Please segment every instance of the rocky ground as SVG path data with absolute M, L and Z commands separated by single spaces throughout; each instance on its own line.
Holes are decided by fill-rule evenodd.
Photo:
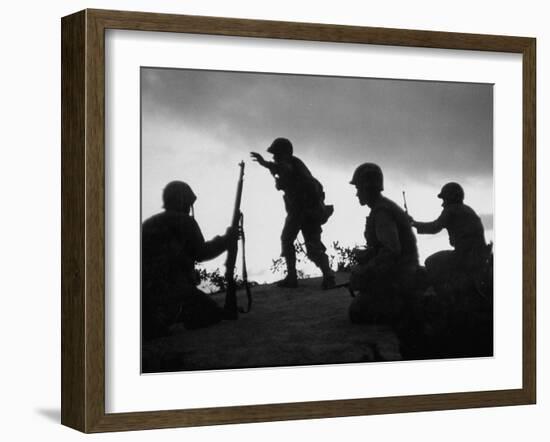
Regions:
M 308 365 L 400 360 L 399 343 L 395 333 L 387 326 L 354 325 L 349 321 L 347 313 L 351 298 L 346 287 L 324 291 L 320 289 L 321 278 L 313 278 L 300 281 L 300 287 L 296 289 L 281 289 L 273 285 L 258 286 L 253 288 L 253 304 L 251 313 L 241 315 L 237 321 L 224 321 L 208 328 L 196 330 L 186 330 L 179 324 L 173 327 L 173 335 L 144 343 L 142 350 L 142 372 L 155 372 L 283 366 Z M 212 295 L 219 304 L 223 306 L 224 294 Z M 245 293 L 239 293 L 239 303 L 244 306 L 246 302 Z M 337 282 L 345 282 L 349 276 L 339 273 Z

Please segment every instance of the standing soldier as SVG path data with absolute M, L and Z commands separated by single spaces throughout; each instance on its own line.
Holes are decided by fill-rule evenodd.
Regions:
M 189 185 L 180 181 L 173 181 L 166 186 L 163 192 L 164 211 L 149 218 L 142 224 L 142 332 L 144 340 L 168 334 L 169 328 L 178 318 L 182 320 L 185 327 L 191 329 L 209 326 L 224 319 L 224 310 L 212 299 L 196 287 L 195 262 L 212 259 L 227 250 L 228 246 L 238 233 L 228 229 L 225 235 L 216 237 L 210 241 L 205 241 L 197 222 L 189 213 L 196 197 Z
M 447 228 L 450 244 L 455 250 L 440 251 L 427 258 L 425 263 L 430 281 L 436 288 L 453 284 L 473 282 L 476 274 L 480 271 L 484 261 L 488 256 L 488 247 L 485 240 L 484 229 L 480 218 L 472 208 L 464 204 L 464 190 L 458 183 L 450 182 L 443 186 L 438 196 L 442 201 L 443 211 L 435 221 L 429 222 L 422 222 L 412 221 L 412 226 L 416 228 L 419 234 L 435 234 Z
M 303 234 L 308 258 L 320 268 L 323 274 L 322 288 L 327 289 L 334 287 L 335 283 L 334 275 L 329 265 L 326 249 L 321 240 L 322 226 L 332 214 L 333 207 L 324 205 L 324 193 L 323 188 L 319 181 L 313 177 L 306 165 L 298 158 L 293 155 L 293 146 L 287 138 L 276 138 L 267 151 L 273 155 L 273 161 L 266 161 L 259 153 L 251 152 L 251 157 L 262 166 L 268 169 L 275 178 L 277 189 L 284 191 L 284 201 L 287 215 L 281 236 L 282 249 L 281 256 L 286 260 L 287 272 L 286 277 L 278 283 L 279 287 L 297 288 L 296 257 L 294 242 L 299 232 Z
M 366 220 L 365 235 L 367 247 L 356 252 L 358 265 L 352 269 L 350 284 L 351 288 L 359 292 L 352 302 L 349 310 L 350 320 L 355 323 L 391 322 L 399 317 L 406 301 L 404 297 L 415 288 L 418 266 L 418 255 L 416 239 L 411 227 L 408 215 L 395 203 L 382 195 L 383 185 L 383 173 L 379 166 L 373 163 L 365 163 L 356 168 L 350 183 L 356 187 L 358 200 L 362 206 L 367 205 L 371 210 Z

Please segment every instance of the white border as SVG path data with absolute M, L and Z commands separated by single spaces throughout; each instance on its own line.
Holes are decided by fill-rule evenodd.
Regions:
M 106 409 L 107 413 L 336 399 L 521 388 L 522 284 L 522 148 L 521 55 L 482 52 L 382 47 L 359 45 L 110 30 L 106 32 L 106 365 Z M 495 256 L 495 358 L 283 368 L 250 369 L 141 376 L 140 369 L 139 311 L 140 151 L 139 66 L 293 73 L 438 80 L 494 83 L 495 198 L 495 237 L 500 240 Z

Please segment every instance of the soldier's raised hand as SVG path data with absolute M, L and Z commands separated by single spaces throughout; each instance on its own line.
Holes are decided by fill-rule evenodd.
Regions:
M 251 152 L 250 155 L 251 156 L 253 161 L 257 162 L 261 165 L 264 166 L 266 162 L 261 154 L 260 154 L 256 152 Z

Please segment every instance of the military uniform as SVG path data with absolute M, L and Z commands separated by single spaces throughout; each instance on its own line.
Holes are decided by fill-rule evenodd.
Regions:
M 352 270 L 351 281 L 351 288 L 360 292 L 350 305 L 349 314 L 352 322 L 386 322 L 394 320 L 400 313 L 406 301 L 407 293 L 414 289 L 418 270 L 418 254 L 415 236 L 411 228 L 408 216 L 398 205 L 384 196 L 380 195 L 367 218 L 365 231 L 364 235 L 367 243 L 367 248 L 358 265 Z
M 479 270 L 487 256 L 488 252 L 484 234 L 484 229 L 480 218 L 472 208 L 460 202 L 446 204 L 440 216 L 434 222 L 415 222 L 414 224 L 419 234 L 435 234 L 446 228 L 448 232 L 450 244 L 455 250 L 440 251 L 428 257 L 425 264 L 430 280 L 437 286 L 451 282 L 455 282 L 459 279 Z
M 281 255 L 287 259 L 295 257 L 294 242 L 299 232 L 302 232 L 308 257 L 319 267 L 328 266 L 328 258 L 325 253 L 326 249 L 321 240 L 322 225 L 326 220 L 323 189 L 321 184 L 314 178 L 309 170 L 299 158 L 292 156 L 289 162 L 273 163 L 270 169 L 276 176 L 276 184 L 277 188 L 284 191 L 284 201 L 287 214 L 281 237 Z
M 464 189 L 457 183 L 451 182 L 444 185 L 437 196 L 443 200 L 443 212 L 434 222 L 418 222 L 413 220 L 412 224 L 420 234 L 435 234 L 447 228 L 450 243 L 455 249 L 438 252 L 428 257 L 425 263 L 429 282 L 434 288 L 427 292 L 432 294 L 420 298 L 419 307 L 409 323 L 399 332 L 404 356 L 408 358 L 432 358 L 492 356 L 493 349 L 492 263 L 490 259 L 490 248 L 485 244 L 484 230 L 481 220 L 472 208 L 464 204 Z
M 275 161 L 266 161 L 260 154 L 252 152 L 250 156 L 261 165 L 269 170 L 276 180 L 276 189 L 284 191 L 284 201 L 287 215 L 281 236 L 281 256 L 285 258 L 287 266 L 287 277 L 277 284 L 283 287 L 297 287 L 295 240 L 300 231 L 303 235 L 308 258 L 320 268 L 323 274 L 323 289 L 333 287 L 335 283 L 333 273 L 330 268 L 326 248 L 321 240 L 322 226 L 326 222 L 333 212 L 333 206 L 327 206 L 324 202 L 325 195 L 322 186 L 318 180 L 314 178 L 305 164 L 298 158 L 294 156 L 292 143 L 287 138 L 276 138 L 267 151 L 273 155 Z
M 195 262 L 211 259 L 224 251 L 226 247 L 224 239 L 218 236 L 211 241 L 206 242 L 199 227 L 194 218 L 183 212 L 167 210 L 146 220 L 142 226 L 142 331 L 145 339 L 166 334 L 167 328 L 180 318 L 186 328 L 195 328 L 204 327 L 218 322 L 222 319 L 223 311 L 209 296 L 196 288 Z

